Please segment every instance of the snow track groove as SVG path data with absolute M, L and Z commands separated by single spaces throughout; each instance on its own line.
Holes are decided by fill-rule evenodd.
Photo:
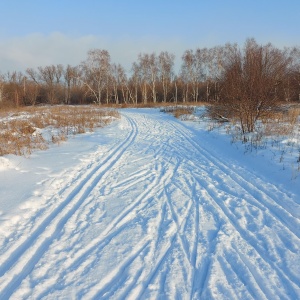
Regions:
M 48 204 L 32 214 L 30 218 L 21 224 L 25 229 L 23 238 L 12 230 L 7 239 L 9 244 L 0 255 L 0 299 L 221 299 L 300 299 L 300 274 L 296 264 L 300 262 L 299 203 L 290 197 L 288 192 L 280 189 L 241 165 L 235 165 L 205 147 L 195 131 L 172 117 L 147 109 L 123 111 L 119 129 L 113 126 L 108 131 L 110 135 L 116 137 L 115 144 L 105 148 L 99 145 L 99 150 L 92 154 L 80 169 L 75 169 L 74 173 L 49 200 Z
M 299 208 L 293 203 L 291 203 L 292 209 L 286 209 L 290 206 L 284 206 L 276 199 L 281 199 L 281 202 L 286 201 L 291 202 L 287 196 L 274 186 L 272 187 L 275 192 L 270 191 L 270 185 L 267 186 L 269 190 L 265 190 L 264 183 L 258 187 L 251 183 L 251 179 L 255 176 L 249 172 L 244 171 L 239 173 L 234 171 L 233 169 L 222 162 L 215 156 L 209 153 L 204 149 L 199 146 L 197 142 L 192 139 L 185 133 L 184 129 L 174 125 L 177 130 L 181 133 L 195 150 L 212 162 L 216 166 L 227 176 L 231 178 L 233 182 L 238 183 L 243 190 L 251 195 L 254 200 L 263 198 L 264 202 L 260 204 L 265 206 L 265 208 L 273 212 L 276 218 L 280 220 L 286 227 L 293 226 L 291 230 L 292 234 L 296 234 L 299 239 L 300 237 L 300 233 L 294 228 L 299 228 L 300 224 L 299 217 L 299 209 L 294 210 L 293 208 Z M 246 175 L 250 178 L 246 178 L 244 174 L 248 174 Z M 261 180 L 256 177 L 255 180 Z M 283 214 L 284 218 L 281 218 Z M 274 204 L 271 202 L 275 202 Z

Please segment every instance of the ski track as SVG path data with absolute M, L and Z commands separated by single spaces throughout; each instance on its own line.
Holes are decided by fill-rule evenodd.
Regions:
M 31 214 L 29 219 L 12 225 L 6 239 L 8 244 L 0 256 L 0 299 L 191 299 L 300 299 L 300 220 L 299 203 L 289 195 L 288 191 L 280 189 L 241 165 L 235 166 L 204 146 L 194 131 L 176 119 L 146 110 L 124 110 L 122 114 L 123 138 L 116 141 L 106 154 L 96 152 L 69 178 L 67 172 L 62 174 L 60 189 L 53 196 L 49 195 L 45 205 Z
M 33 269 L 36 264 L 48 248 L 51 243 L 60 233 L 62 228 L 67 221 L 74 213 L 82 203 L 101 178 L 105 172 L 109 171 L 113 164 L 117 162 L 125 150 L 134 140 L 137 134 L 137 126 L 130 118 L 128 120 L 131 126 L 131 130 L 127 138 L 120 144 L 110 151 L 106 159 L 91 170 L 84 179 L 77 183 L 75 187 L 71 186 L 71 190 L 57 208 L 49 215 L 39 225 L 25 241 L 10 253 L 6 253 L 7 259 L 1 264 L 0 271 L 0 285 L 2 288 L 0 295 L 4 299 L 8 299 L 16 288 L 17 289 L 22 281 Z M 4 272 L 9 273 L 8 280 L 2 280 Z

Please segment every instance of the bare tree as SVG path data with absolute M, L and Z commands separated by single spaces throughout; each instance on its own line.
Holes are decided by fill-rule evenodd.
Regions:
M 113 64 L 111 69 L 112 71 L 112 81 L 113 85 L 114 97 L 117 105 L 118 103 L 119 105 L 119 96 L 118 92 L 120 91 L 121 93 L 123 102 L 127 103 L 128 101 L 128 90 L 127 77 L 124 68 L 119 64 Z
M 140 68 L 139 66 L 135 61 L 132 65 L 132 75 L 130 79 L 131 82 L 133 87 L 133 92 L 130 91 L 130 89 L 129 88 L 130 95 L 130 99 L 131 99 L 133 103 L 137 104 L 138 102 L 138 90 L 139 86 L 144 86 L 142 82 L 142 78 Z M 144 101 L 147 101 L 147 94 L 143 92 L 143 97 Z M 145 83 L 145 85 L 145 90 L 147 87 Z
M 138 63 L 133 66 L 135 70 L 135 77 L 140 79 L 139 80 L 139 81 L 142 92 L 143 103 L 147 103 L 148 101 L 148 90 L 149 88 L 152 95 L 152 96 L 153 103 L 156 103 L 157 99 L 157 93 L 156 88 L 158 77 L 158 62 L 157 57 L 154 52 L 151 54 L 139 54 L 138 59 Z
M 29 78 L 37 84 L 37 85 L 40 84 L 38 79 L 38 75 L 37 71 L 32 68 L 28 68 L 26 71 L 27 74 Z
M 222 76 L 222 72 L 224 71 L 224 47 L 218 46 L 209 49 L 205 49 L 203 57 L 204 63 L 204 70 L 203 74 L 204 78 L 203 79 L 206 84 L 206 96 L 205 100 L 208 102 L 212 100 L 217 101 L 220 99 L 219 94 L 219 82 Z
M 244 131 L 253 131 L 256 120 L 265 114 L 278 100 L 293 101 L 300 101 L 300 47 L 290 48 L 280 50 L 269 44 L 262 46 L 257 44 L 254 39 L 248 39 L 242 49 L 233 43 L 211 48 L 198 48 L 194 50 L 186 50 L 182 56 L 182 64 L 179 74 L 174 73 L 174 55 L 166 51 L 160 52 L 158 56 L 154 53 L 148 54 L 139 54 L 136 62 L 132 64 L 131 75 L 127 78 L 126 70 L 119 64 L 112 64 L 107 50 L 97 49 L 90 50 L 87 54 L 87 58 L 77 67 L 57 65 L 39 67 L 35 70 L 31 68 L 26 70 L 26 76 L 17 72 L 10 73 L 5 77 L 0 78 L 0 102 L 7 101 L 17 105 L 28 104 L 35 105 L 36 101 L 40 101 L 51 104 L 64 103 L 87 103 L 94 102 L 99 104 L 112 101 L 116 103 L 130 103 L 166 102 L 170 101 L 179 102 L 204 100 L 214 104 L 214 112 L 223 118 L 228 119 L 234 116 L 239 118 Z
M 65 102 L 66 104 L 70 104 L 71 102 L 71 95 L 72 83 L 74 83 L 79 80 L 78 79 L 79 75 L 78 71 L 78 67 L 72 67 L 71 65 L 67 65 L 66 69 L 63 72 L 64 81 L 65 85 L 65 91 L 66 89 L 65 96 Z
M 47 88 L 47 94 L 50 104 L 54 104 L 55 102 L 55 66 L 53 65 L 49 66 L 43 67 L 38 67 L 39 75 L 39 79 L 42 80 Z
M 191 50 L 185 51 L 182 57 L 183 62 L 181 68 L 181 76 L 183 81 L 185 85 L 184 101 L 189 101 L 191 98 L 194 102 L 198 102 L 199 92 L 199 85 L 203 78 L 203 56 L 204 50 L 198 48 L 195 53 Z
M 174 101 L 177 105 L 178 101 L 178 80 L 177 76 L 175 76 L 173 81 L 174 83 Z
M 111 68 L 110 61 L 110 55 L 108 51 L 99 49 L 95 49 L 88 52 L 88 58 L 81 64 L 81 68 L 83 73 L 83 78 L 81 78 L 83 83 L 94 98 L 96 103 L 101 104 L 103 93 L 106 89 L 106 99 L 108 102 L 108 81 L 110 77 L 110 72 Z
M 36 105 L 37 100 L 40 92 L 40 88 L 34 81 L 27 79 L 26 80 L 26 85 L 25 98 L 26 104 L 29 104 L 33 106 Z
M 58 103 L 60 99 L 59 94 L 60 96 L 61 86 L 61 80 L 63 72 L 63 66 L 61 65 L 49 65 L 51 66 L 39 67 L 38 68 L 38 73 L 33 72 L 31 69 L 28 69 L 27 72 L 35 82 L 39 82 L 43 84 L 46 90 L 47 97 L 49 102 L 51 105 L 56 104 Z
M 193 75 L 194 59 L 194 57 L 193 50 L 186 50 L 183 55 L 182 58 L 183 62 L 181 68 L 181 77 L 183 81 L 185 84 L 184 96 L 183 101 L 185 102 L 189 101 L 189 88 L 191 84 Z
M 6 78 L 7 76 L 7 82 L 6 87 L 7 93 L 9 98 L 14 100 L 15 106 L 19 106 L 24 103 L 23 102 L 25 94 L 25 84 L 24 86 L 25 80 L 25 76 L 20 72 L 15 71 L 13 72 L 8 72 Z
M 3 94 L 3 92 L 5 84 L 4 76 L 1 74 L 0 75 L 0 104 L 2 103 L 4 99 Z
M 111 69 L 112 80 L 113 90 L 113 94 L 116 104 L 119 104 L 119 98 L 118 91 L 120 84 L 120 80 L 119 76 L 118 67 L 116 64 L 112 64 Z
M 295 47 L 291 49 L 289 49 L 289 50 L 291 58 L 290 71 L 290 73 L 288 77 L 288 90 L 292 90 L 287 93 L 290 95 L 290 99 L 292 99 L 296 101 L 300 101 L 300 47 Z
M 26 80 L 27 84 L 26 89 L 26 99 L 32 104 L 30 105 L 35 105 L 37 100 L 37 98 L 40 92 L 40 83 L 38 79 L 39 75 L 38 74 L 34 69 L 30 68 L 29 67 L 26 71 L 27 75 Z
M 167 98 L 168 96 L 169 90 L 174 72 L 173 67 L 174 69 L 174 63 L 175 55 L 168 52 L 161 52 L 158 57 L 158 64 L 159 68 L 160 80 L 162 84 L 163 90 L 163 102 L 167 102 Z
M 256 121 L 265 114 L 273 107 L 275 106 L 278 100 L 277 88 L 281 84 L 286 72 L 289 60 L 284 51 L 277 49 L 270 44 L 263 46 L 258 45 L 254 39 L 250 39 L 246 41 L 243 51 L 233 46 L 229 49 L 228 54 L 229 54 L 226 68 L 223 79 L 222 102 L 221 108 L 228 116 L 233 115 L 239 118 L 243 133 L 254 131 Z
M 138 79 L 139 77 L 139 81 L 142 93 L 142 100 L 145 105 L 148 101 L 148 87 L 150 75 L 149 76 L 148 57 L 150 55 L 146 54 L 139 54 L 138 59 L 138 64 L 134 65 L 137 77 Z
M 119 64 L 118 67 L 118 75 L 121 88 L 123 102 L 126 103 L 128 103 L 129 99 L 129 95 L 130 91 L 127 76 L 124 68 Z
M 209 52 L 207 48 L 197 48 L 194 55 L 194 64 L 192 76 L 193 98 L 194 101 L 197 102 L 199 98 L 199 85 L 207 79 L 208 75 L 207 76 L 208 70 L 207 65 L 209 60 L 210 60 Z
M 157 84 L 158 76 L 158 68 L 157 57 L 155 53 L 153 53 L 148 56 L 148 61 L 146 61 L 147 64 L 150 71 L 150 82 L 151 86 L 152 96 L 153 103 L 156 103 L 157 101 L 156 84 Z

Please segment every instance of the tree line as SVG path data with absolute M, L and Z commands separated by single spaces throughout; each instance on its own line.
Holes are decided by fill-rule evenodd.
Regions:
M 136 104 L 202 102 L 217 103 L 220 110 L 219 115 L 226 118 L 235 112 L 246 111 L 250 114 L 241 116 L 250 129 L 254 120 L 267 108 L 280 101 L 300 101 L 300 47 L 279 49 L 271 44 L 260 45 L 253 39 L 248 39 L 242 47 L 229 43 L 223 46 L 218 46 L 210 48 L 199 48 L 195 50 L 187 50 L 182 54 L 180 70 L 176 72 L 174 67 L 175 55 L 169 52 L 151 53 L 141 53 L 133 64 L 131 70 L 125 70 L 123 66 L 112 62 L 108 50 L 96 49 L 88 51 L 86 59 L 80 64 L 76 66 L 51 65 L 34 68 L 29 68 L 24 72 L 10 72 L 0 75 L 0 106 L 7 105 L 15 106 L 45 104 L 87 104 L 91 103 L 104 104 Z

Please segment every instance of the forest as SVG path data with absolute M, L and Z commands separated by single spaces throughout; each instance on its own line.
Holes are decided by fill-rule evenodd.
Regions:
M 211 104 L 211 112 L 214 117 L 226 120 L 235 114 L 244 126 L 243 131 L 252 131 L 256 120 L 280 103 L 285 102 L 300 102 L 300 47 L 292 47 L 280 49 L 271 44 L 259 45 L 255 39 L 251 38 L 246 40 L 242 47 L 231 43 L 210 48 L 200 48 L 193 50 L 187 50 L 183 53 L 179 70 L 175 71 L 175 55 L 165 51 L 158 53 L 140 53 L 130 70 L 125 70 L 122 65 L 112 62 L 109 52 L 103 49 L 93 49 L 88 51 L 86 59 L 76 66 L 52 65 L 29 68 L 24 72 L 15 71 L 0 75 L 0 108 L 7 107 L 32 106 L 44 104 L 51 105 L 63 104 L 72 105 L 97 103 L 103 105 L 149 105 L 163 103 L 191 103 L 203 102 Z

